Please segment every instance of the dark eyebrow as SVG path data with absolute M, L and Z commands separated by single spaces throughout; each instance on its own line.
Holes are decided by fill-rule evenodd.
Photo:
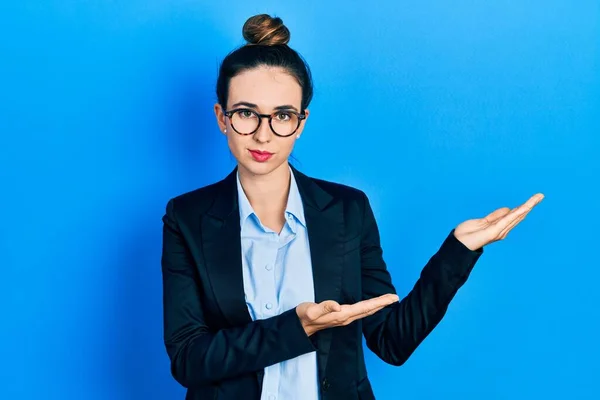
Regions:
M 232 105 L 233 108 L 235 108 L 239 106 L 243 106 L 251 108 L 253 108 L 257 109 L 259 107 L 255 104 L 251 103 L 241 101 L 243 102 L 239 102 Z
M 233 104 L 232 107 L 235 108 L 241 106 L 247 107 L 249 108 L 258 109 L 258 105 L 244 101 Z M 282 105 L 274 108 L 276 110 L 287 110 L 291 109 L 297 111 L 295 112 L 299 112 L 297 108 L 291 105 Z
M 283 106 L 279 106 L 275 107 L 275 110 L 286 110 L 291 109 L 297 112 L 298 112 L 297 108 L 291 105 L 281 105 Z

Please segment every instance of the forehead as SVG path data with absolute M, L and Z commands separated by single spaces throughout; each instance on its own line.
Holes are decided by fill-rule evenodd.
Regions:
M 258 105 L 260 109 L 269 110 L 277 106 L 287 104 L 293 105 L 300 108 L 301 104 L 302 89 L 296 79 L 289 74 L 284 69 L 264 66 L 242 72 L 234 77 L 230 80 L 228 101 L 229 105 L 242 101 L 253 103 Z

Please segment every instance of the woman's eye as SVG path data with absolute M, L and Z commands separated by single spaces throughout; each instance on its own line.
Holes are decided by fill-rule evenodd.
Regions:
M 248 118 L 252 118 L 254 115 L 251 111 L 247 110 L 241 110 L 237 112 L 240 117 L 248 119 Z
M 279 121 L 287 121 L 291 119 L 291 115 L 288 113 L 282 112 L 276 114 L 276 119 Z

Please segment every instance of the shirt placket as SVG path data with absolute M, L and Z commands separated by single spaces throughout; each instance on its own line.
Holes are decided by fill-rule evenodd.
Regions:
M 265 247 L 264 257 L 261 257 L 259 268 L 262 283 L 260 293 L 261 314 L 265 319 L 277 315 L 279 309 L 276 277 L 276 268 L 278 253 L 280 246 L 280 237 L 275 233 L 269 233 L 269 240 L 264 243 Z M 281 372 L 278 364 L 266 367 L 263 383 L 265 389 L 262 400 L 278 400 L 278 391 Z

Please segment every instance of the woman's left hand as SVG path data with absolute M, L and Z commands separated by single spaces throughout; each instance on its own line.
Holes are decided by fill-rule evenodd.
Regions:
M 483 218 L 467 220 L 456 227 L 454 233 L 455 237 L 468 248 L 473 251 L 479 249 L 488 244 L 504 239 L 511 230 L 526 217 L 529 212 L 539 203 L 543 200 L 544 196 L 541 192 L 530 198 L 527 202 L 511 210 L 507 207 L 500 208 Z

